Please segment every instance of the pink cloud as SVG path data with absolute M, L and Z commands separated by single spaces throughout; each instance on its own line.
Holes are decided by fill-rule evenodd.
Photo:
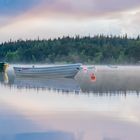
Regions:
M 46 0 L 39 9 L 35 9 L 37 10 L 37 13 L 41 13 L 42 15 L 50 13 L 51 14 L 61 15 L 65 15 L 70 16 L 68 15 L 77 16 L 102 16 L 111 14 L 112 15 L 114 13 L 118 13 L 140 7 L 140 3 L 139 0 L 119 0 L 54 0 L 51 2 Z

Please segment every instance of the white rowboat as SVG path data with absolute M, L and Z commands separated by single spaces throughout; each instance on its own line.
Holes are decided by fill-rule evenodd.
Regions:
M 44 76 L 50 78 L 74 78 L 75 76 L 81 68 L 81 65 L 83 64 L 77 63 L 79 64 L 74 64 L 60 65 L 54 66 L 38 67 L 33 66 L 31 67 L 14 67 L 14 71 L 17 77 L 18 76 Z

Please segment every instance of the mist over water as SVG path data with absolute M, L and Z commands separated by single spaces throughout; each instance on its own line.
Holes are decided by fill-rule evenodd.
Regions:
M 0 140 L 32 140 L 30 139 L 39 140 L 84 140 L 139 140 L 140 136 L 139 132 L 140 128 L 140 101 L 139 97 L 140 89 L 140 66 L 95 66 L 95 68 L 85 71 L 81 71 L 76 75 L 75 79 L 68 79 L 64 78 L 60 79 L 48 79 L 44 77 L 15 77 L 13 69 L 13 65 L 11 65 L 6 75 L 1 73 L 0 78 Z M 94 80 L 90 77 L 93 72 L 96 77 Z
M 52 79 L 45 77 L 41 77 L 37 76 L 37 77 L 32 76 L 28 77 L 23 76 L 19 77 L 16 77 L 13 70 L 13 66 L 10 67 L 8 72 L 6 73 L 8 74 L 2 74 L 0 75 L 1 83 L 2 83 L 8 86 L 13 86 L 18 88 L 22 88 L 47 89 L 58 90 L 70 92 L 73 91 L 77 91 L 85 93 L 89 93 L 89 92 L 93 93 L 97 93 L 120 92 L 125 92 L 123 93 L 130 92 L 135 92 L 139 93 L 140 89 L 140 66 L 112 66 L 110 65 L 106 66 L 96 66 L 92 69 L 89 69 L 85 71 L 81 69 L 74 79 L 64 78 L 52 78 Z M 91 79 L 91 74 L 94 74 L 96 78 L 95 80 Z

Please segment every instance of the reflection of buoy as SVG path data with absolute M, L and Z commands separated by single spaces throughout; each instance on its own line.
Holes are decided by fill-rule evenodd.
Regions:
M 96 77 L 94 73 L 93 72 L 90 76 L 90 77 L 92 81 L 96 81 Z

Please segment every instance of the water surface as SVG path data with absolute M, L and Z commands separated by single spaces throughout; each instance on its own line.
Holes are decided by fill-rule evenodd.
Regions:
M 96 69 L 91 69 L 87 71 L 80 71 L 77 75 L 75 79 L 48 79 L 40 77 L 17 77 L 15 76 L 11 66 L 7 74 L 1 74 L 0 77 L 1 84 L 0 85 L 0 140 L 49 140 L 113 140 L 140 140 L 140 134 L 139 132 L 140 128 L 140 100 L 139 96 L 140 90 L 140 66 L 120 66 L 116 67 L 108 66 L 96 66 Z M 94 73 L 96 77 L 96 81 L 91 79 L 91 73 Z

